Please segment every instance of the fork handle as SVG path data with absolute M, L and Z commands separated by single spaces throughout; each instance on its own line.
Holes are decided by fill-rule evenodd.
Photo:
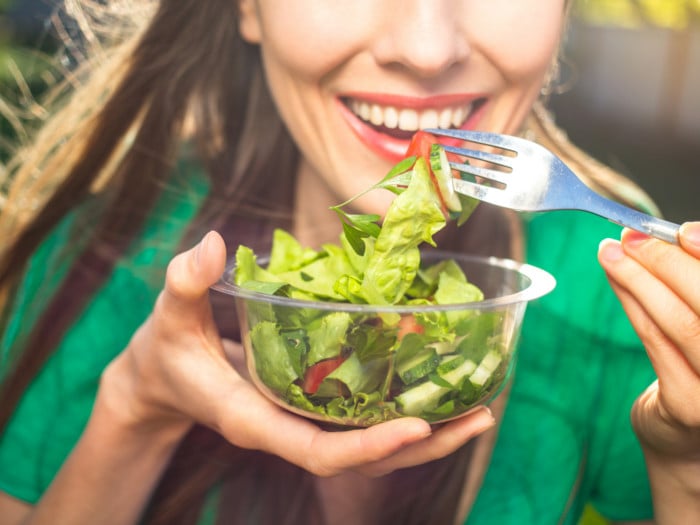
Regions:
M 619 225 L 630 228 L 673 244 L 679 244 L 678 238 L 680 225 L 633 209 L 594 193 L 590 197 L 584 210 L 591 212 L 607 219 Z

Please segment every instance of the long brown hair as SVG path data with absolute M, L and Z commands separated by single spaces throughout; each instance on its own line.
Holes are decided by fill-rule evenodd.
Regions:
M 238 33 L 236 0 L 185 0 L 92 2 L 66 1 L 77 20 L 98 22 L 107 16 L 109 23 L 97 27 L 114 29 L 118 22 L 123 34 L 87 32 L 85 56 L 91 60 L 68 72 L 63 82 L 51 96 L 53 118 L 43 125 L 34 142 L 21 150 L 7 167 L 0 188 L 6 195 L 0 210 L 0 298 L 9 297 L 37 246 L 66 214 L 90 202 L 99 202 L 80 210 L 90 235 L 77 237 L 70 244 L 73 264 L 31 331 L 21 342 L 11 373 L 3 380 L 0 392 L 0 432 L 6 426 L 22 394 L 135 237 L 166 184 L 184 142 L 193 144 L 211 185 L 209 201 L 191 227 L 191 237 L 205 228 L 229 229 L 233 217 L 253 214 L 277 221 L 290 220 L 291 202 L 278 202 L 266 209 L 274 195 L 291 197 L 298 153 L 278 116 L 265 85 L 258 50 L 242 41 Z M 196 425 L 179 447 L 144 513 L 148 524 L 195 524 L 208 493 L 216 486 L 221 492 L 220 523 L 323 523 L 312 475 L 271 455 L 238 449 L 207 429 Z M 453 523 L 471 450 L 469 444 L 448 458 L 392 474 L 387 479 L 385 501 L 378 523 Z M 138 15 L 122 19 L 120 9 Z M 481 242 L 484 236 L 471 236 Z

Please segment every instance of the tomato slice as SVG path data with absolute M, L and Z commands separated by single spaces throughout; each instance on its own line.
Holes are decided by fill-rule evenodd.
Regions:
M 398 324 L 398 328 L 397 337 L 400 341 L 406 334 L 413 333 L 421 334 L 425 332 L 424 326 L 418 323 L 413 315 L 405 315 L 400 318 Z
M 428 162 L 430 158 L 430 152 L 432 144 L 439 143 L 437 137 L 425 131 L 419 130 L 413 136 L 406 151 L 406 157 L 414 156 L 423 158 Z M 449 161 L 453 162 L 457 162 L 460 160 L 458 156 L 450 152 L 446 152 Z
M 440 202 L 443 213 L 446 217 L 450 215 L 450 211 L 461 211 L 461 205 L 459 199 L 445 187 L 446 181 L 442 179 L 450 174 L 437 174 L 434 168 L 434 162 L 431 158 L 431 151 L 433 144 L 439 143 L 437 137 L 432 134 L 425 131 L 419 130 L 413 136 L 408 146 L 406 156 L 408 157 L 413 156 L 424 159 L 428 168 L 430 176 Z M 449 161 L 456 160 L 451 154 L 443 151 Z
M 339 356 L 337 357 L 323 360 L 316 363 L 307 368 L 303 378 L 302 388 L 305 393 L 312 394 L 316 393 L 323 380 L 343 363 L 346 358 Z
M 412 156 L 421 157 L 427 162 L 429 167 L 430 152 L 432 144 L 438 142 L 435 136 L 425 131 L 419 130 L 413 136 L 407 149 L 406 156 L 408 157 Z

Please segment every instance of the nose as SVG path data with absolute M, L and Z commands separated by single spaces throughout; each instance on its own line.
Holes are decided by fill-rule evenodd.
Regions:
M 450 9 L 456 2 L 437 0 L 399 0 L 392 3 L 395 7 L 383 17 L 381 23 L 377 25 L 377 35 L 373 47 L 373 53 L 376 61 L 382 65 L 400 66 L 421 77 L 427 78 L 436 76 L 448 70 L 456 64 L 466 60 L 471 52 L 466 33 L 461 28 L 457 14 Z

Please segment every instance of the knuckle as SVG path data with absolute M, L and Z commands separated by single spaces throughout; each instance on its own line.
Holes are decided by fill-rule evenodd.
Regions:
M 331 458 L 326 454 L 320 451 L 328 450 L 322 443 L 318 443 L 323 432 L 319 429 L 309 442 L 306 449 L 307 453 L 303 455 L 304 459 L 302 466 L 305 470 L 319 477 L 330 477 L 339 473 L 340 469 L 332 465 Z
M 694 406 L 690 405 L 682 399 L 671 399 L 667 396 L 664 396 L 664 410 L 662 415 L 665 423 L 672 428 L 680 428 L 685 430 L 686 432 L 692 429 L 700 429 L 700 415 L 697 411 Z
M 172 259 L 168 265 L 166 272 L 165 283 L 165 289 L 170 293 L 177 296 L 182 295 L 187 295 L 188 281 L 186 269 L 186 262 L 182 253 L 181 254 Z
M 670 341 L 657 325 L 648 319 L 643 319 L 636 322 L 636 328 L 645 347 L 651 349 L 665 348 L 671 345 Z
M 306 470 L 315 475 L 322 478 L 326 478 L 331 477 L 339 473 L 339 469 L 332 467 L 324 462 L 325 461 L 316 454 L 310 454 L 307 458 L 304 467 Z
M 684 339 L 686 339 L 691 343 L 700 346 L 700 317 L 694 314 L 681 316 L 678 320 L 678 332 L 683 335 Z
M 376 440 L 372 439 L 373 428 L 377 427 L 371 427 L 370 428 L 359 432 L 361 432 L 358 437 L 359 443 L 359 449 L 363 451 L 366 462 L 371 462 L 378 461 L 384 458 L 386 454 Z

